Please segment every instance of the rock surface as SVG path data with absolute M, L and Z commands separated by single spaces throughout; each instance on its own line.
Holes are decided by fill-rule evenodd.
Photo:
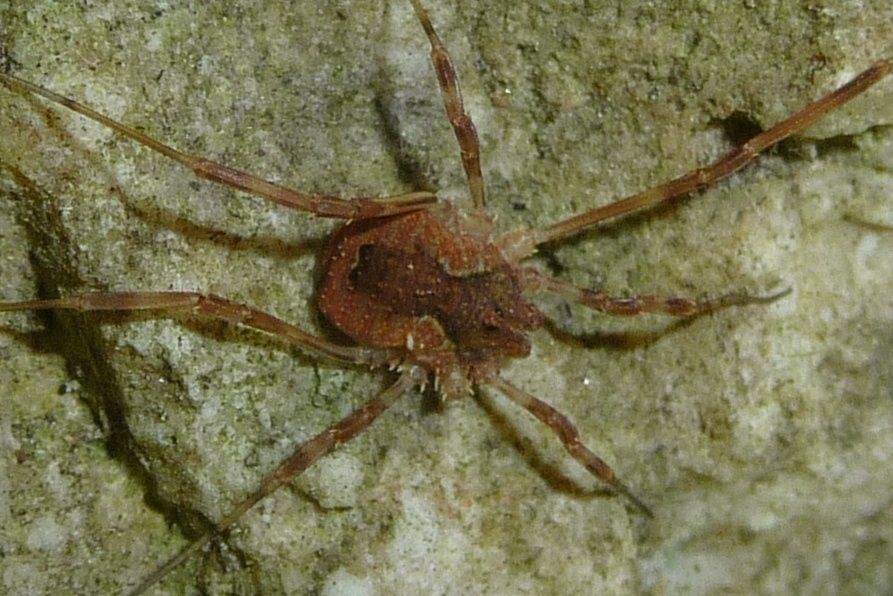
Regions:
M 539 302 L 559 333 L 536 332 L 532 357 L 509 365 L 505 376 L 572 416 L 584 437 L 657 512 L 649 521 L 602 493 L 564 454 L 552 435 L 490 391 L 484 409 L 470 399 L 439 410 L 433 400 L 411 395 L 363 435 L 254 510 L 210 554 L 193 559 L 162 585 L 171 594 L 199 588 L 212 593 L 396 594 L 401 593 L 876 593 L 890 589 L 893 534 L 893 294 L 893 80 L 724 183 L 671 208 L 619 222 L 543 251 L 534 261 L 566 279 L 620 295 L 632 292 L 699 296 L 792 289 L 771 306 L 734 307 L 678 326 L 660 317 L 614 320 L 541 296 Z M 339 418 L 383 386 L 387 376 L 309 359 L 276 341 L 213 323 L 113 316 L 42 316 L 4 314 L 0 348 L 0 587 L 15 593 L 114 592 L 135 582 L 185 543 L 183 530 L 220 516 L 297 443 Z M 491 211 L 503 228 L 540 225 L 653 185 L 708 161 L 755 130 L 769 126 L 891 52 L 893 8 L 831 1 L 821 7 L 667 2 L 640 7 L 620 2 L 597 11 L 588 4 L 480 2 L 438 5 L 431 14 L 458 67 L 468 107 L 481 134 Z M 71 97 L 174 145 L 301 189 L 355 196 L 435 187 L 449 201 L 464 197 L 461 164 L 438 97 L 424 39 L 408 2 L 338 2 L 295 8 L 291 2 L 65 3 L 38 1 L 2 7 L 2 56 L 13 73 Z M 332 225 L 210 185 L 108 131 L 42 102 L 0 89 L 3 300 L 95 289 L 199 289 L 253 304 L 322 334 L 313 305 L 316 254 Z

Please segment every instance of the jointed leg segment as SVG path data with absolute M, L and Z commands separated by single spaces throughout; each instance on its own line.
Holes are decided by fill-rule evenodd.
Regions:
M 804 109 L 732 150 L 711 165 L 693 170 L 670 181 L 645 191 L 574 216 L 541 229 L 517 233 L 498 243 L 510 246 L 512 254 L 521 257 L 532 254 L 538 245 L 569 237 L 604 220 L 647 208 L 666 202 L 719 181 L 746 166 L 762 152 L 790 136 L 805 129 L 831 111 L 858 96 L 893 71 L 893 60 L 880 60 L 843 86 L 808 105 Z
M 311 352 L 339 360 L 376 366 L 393 361 L 390 352 L 368 348 L 340 346 L 314 336 L 263 311 L 212 295 L 204 295 L 193 292 L 134 292 L 111 293 L 94 292 L 53 299 L 0 303 L 0 311 L 39 310 L 116 311 L 158 311 L 164 314 L 191 313 L 246 326 L 281 337 Z M 130 594 L 142 594 L 216 536 L 229 528 L 257 503 L 300 474 L 316 461 L 363 431 L 409 389 L 424 382 L 427 374 L 420 367 L 412 366 L 404 371 L 396 383 L 340 421 L 299 446 L 297 450 L 264 479 L 259 488 L 237 504 L 224 518 L 143 580 Z
M 457 75 L 448 51 L 434 29 L 427 11 L 421 4 L 420 0 L 411 0 L 415 12 L 423 27 L 431 45 L 431 58 L 437 76 L 447 115 L 460 147 L 461 156 L 474 206 L 482 209 L 485 204 L 485 191 L 480 162 L 480 144 L 475 126 L 471 118 L 465 111 Z
M 570 455 L 586 468 L 593 475 L 629 500 L 637 508 L 650 517 L 654 517 L 651 510 L 622 483 L 617 478 L 609 465 L 596 455 L 583 444 L 579 432 L 571 421 L 563 414 L 545 402 L 523 391 L 500 377 L 496 377 L 488 381 L 510 399 L 527 410 L 552 430 L 559 438 Z
M 320 458 L 352 439 L 365 429 L 412 387 L 424 381 L 426 373 L 417 367 L 412 367 L 402 373 L 398 381 L 343 419 L 299 446 L 296 451 L 263 480 L 259 488 L 237 504 L 229 513 L 212 528 L 203 533 L 145 579 L 130 592 L 131 596 L 142 594 L 217 536 L 228 529 L 256 504 L 296 477 Z
M 342 361 L 378 366 L 385 364 L 394 359 L 388 352 L 369 348 L 338 345 L 310 334 L 278 318 L 257 309 L 213 295 L 205 295 L 194 292 L 130 292 L 112 293 L 91 292 L 53 299 L 0 303 L 0 311 L 61 309 L 83 311 L 142 311 L 153 310 L 168 315 L 180 313 L 191 313 L 246 326 L 280 337 L 313 353 Z
M 13 76 L 0 73 L 0 81 L 11 88 L 40 96 L 97 122 L 177 162 L 191 170 L 196 176 L 234 188 L 293 209 L 303 210 L 319 216 L 347 219 L 360 219 L 387 216 L 417 210 L 437 199 L 432 193 L 422 191 L 408 193 L 380 199 L 364 197 L 352 199 L 344 199 L 324 194 L 308 195 L 273 183 L 244 172 L 207 159 L 183 153 L 151 137 L 118 122 L 78 102 Z
M 523 272 L 526 291 L 541 289 L 559 295 L 569 300 L 612 316 L 634 316 L 646 313 L 652 313 L 688 317 L 706 313 L 730 306 L 769 303 L 788 294 L 790 289 L 766 296 L 753 296 L 741 293 L 731 293 L 714 299 L 696 300 L 690 298 L 647 295 L 620 297 L 612 297 L 603 292 L 584 289 L 543 274 L 531 268 L 526 268 Z

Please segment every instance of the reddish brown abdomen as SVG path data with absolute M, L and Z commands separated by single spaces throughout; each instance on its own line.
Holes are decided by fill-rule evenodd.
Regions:
M 443 207 L 394 217 L 348 223 L 333 234 L 324 262 L 325 269 L 320 290 L 320 309 L 330 322 L 361 345 L 384 348 L 408 347 L 409 351 L 452 349 L 459 360 L 490 357 L 493 353 L 520 357 L 530 352 L 525 332 L 541 324 L 541 314 L 523 297 L 517 277 L 493 245 L 461 230 L 449 208 Z

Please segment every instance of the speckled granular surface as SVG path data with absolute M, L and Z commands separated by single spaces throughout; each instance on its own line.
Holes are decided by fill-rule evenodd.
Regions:
M 380 594 L 867 593 L 890 591 L 893 553 L 893 295 L 893 82 L 889 82 L 723 185 L 659 213 L 636 217 L 548 249 L 535 261 L 569 281 L 610 291 L 715 296 L 733 290 L 793 292 L 773 305 L 732 308 L 676 327 L 662 317 L 612 320 L 543 296 L 537 301 L 565 334 L 535 333 L 531 358 L 510 364 L 505 375 L 573 417 L 585 438 L 657 512 L 649 521 L 597 491 L 547 431 L 493 394 L 485 410 L 469 399 L 439 410 L 412 394 L 366 433 L 251 513 L 217 549 L 189 561 L 158 592 Z M 315 362 L 273 340 L 211 323 L 124 317 L 41 317 L 4 314 L 0 356 L 0 591 L 31 594 L 117 592 L 185 544 L 183 529 L 220 515 L 298 442 L 336 420 L 383 386 L 387 375 Z M 893 11 L 886 2 L 760 5 L 669 2 L 658 3 L 447 3 L 432 7 L 433 20 L 456 60 L 468 106 L 481 134 L 491 208 L 503 229 L 542 224 L 649 186 L 710 160 L 753 129 L 770 125 L 892 51 Z M 464 193 L 460 161 L 437 93 L 424 38 L 407 2 L 306 3 L 228 2 L 0 3 L 0 55 L 13 73 L 71 96 L 175 145 L 310 192 L 389 194 L 426 186 L 453 200 Z M 212 186 L 88 122 L 0 88 L 0 264 L 4 300 L 90 289 L 201 289 L 262 307 L 305 328 L 322 332 L 313 305 L 315 256 L 332 225 Z

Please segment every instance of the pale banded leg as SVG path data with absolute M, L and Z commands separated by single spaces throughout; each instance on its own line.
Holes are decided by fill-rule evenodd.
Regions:
M 113 293 L 91 292 L 60 298 L 0 303 L 0 311 L 43 310 L 110 311 L 157 311 L 166 315 L 189 313 L 242 325 L 269 333 L 282 338 L 312 353 L 343 361 L 378 366 L 391 362 L 396 358 L 387 351 L 369 348 L 338 345 L 310 334 L 278 318 L 257 309 L 213 295 L 205 295 L 194 292 L 127 292 Z
M 401 374 L 398 381 L 346 417 L 302 444 L 268 476 L 262 482 L 259 488 L 235 505 L 225 517 L 189 544 L 146 578 L 129 593 L 133 596 L 142 594 L 217 536 L 228 529 L 256 504 L 296 477 L 316 461 L 341 445 L 349 441 L 364 430 L 411 388 L 424 382 L 426 375 L 422 369 L 412 367 Z
M 731 293 L 712 299 L 699 300 L 683 297 L 648 295 L 621 297 L 612 297 L 603 292 L 584 289 L 541 273 L 527 267 L 523 272 L 525 287 L 527 291 L 541 289 L 561 296 L 566 299 L 612 316 L 633 316 L 645 313 L 656 313 L 674 316 L 689 317 L 714 311 L 725 307 L 755 304 L 767 304 L 789 294 L 790 288 L 765 296 L 755 296 L 742 293 Z
M 487 382 L 495 387 L 513 401 L 524 408 L 546 425 L 557 435 L 570 455 L 581 464 L 594 476 L 609 486 L 617 493 L 623 496 L 638 509 L 649 517 L 653 517 L 651 510 L 618 479 L 609 465 L 596 455 L 583 444 L 579 432 L 569 418 L 545 402 L 521 390 L 500 377 L 496 376 Z
M 423 27 L 431 45 L 431 57 L 441 91 L 446 112 L 460 148 L 460 152 L 472 200 L 475 207 L 483 208 L 485 204 L 485 191 L 480 162 L 480 144 L 475 126 L 469 114 L 465 111 L 457 75 L 449 53 L 434 29 L 427 11 L 418 0 L 411 0 L 414 10 Z
M 318 216 L 347 219 L 351 220 L 387 216 L 420 209 L 425 205 L 437 201 L 434 194 L 422 191 L 407 193 L 379 199 L 364 197 L 345 199 L 325 194 L 305 194 L 262 179 L 247 173 L 204 158 L 181 152 L 153 138 L 114 120 L 80 103 L 34 84 L 7 74 L 0 73 L 0 81 L 13 89 L 37 95 L 101 124 L 177 162 L 191 170 L 196 176 L 234 188 L 293 209 L 303 210 Z
M 513 262 L 535 253 L 536 246 L 572 236 L 604 220 L 664 203 L 714 183 L 725 178 L 749 164 L 762 152 L 814 123 L 831 111 L 855 98 L 893 71 L 893 60 L 880 60 L 840 88 L 811 103 L 795 114 L 733 149 L 711 165 L 693 170 L 661 185 L 571 217 L 540 229 L 515 231 L 504 236 L 496 241 Z

